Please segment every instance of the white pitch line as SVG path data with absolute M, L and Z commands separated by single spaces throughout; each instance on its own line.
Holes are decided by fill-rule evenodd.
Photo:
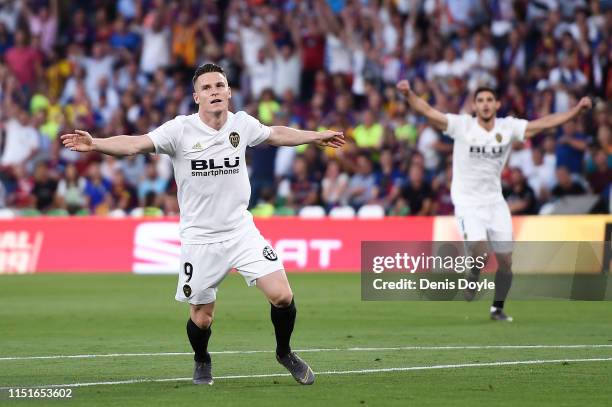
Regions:
M 503 361 L 475 363 L 433 365 L 389 368 L 368 369 L 337 371 L 326 371 L 316 372 L 317 375 L 333 375 L 364 374 L 413 371 L 443 369 L 455 369 L 477 367 L 508 366 L 562 363 L 593 362 L 601 362 L 612 361 L 612 357 L 600 358 L 564 359 L 541 360 Z M 183 381 L 191 381 L 193 378 L 185 377 L 180 378 L 170 378 L 154 379 L 150 378 L 115 381 L 94 382 L 63 384 L 54 384 L 35 386 L 31 388 L 63 388 L 86 387 L 102 385 L 111 385 L 166 382 Z M 287 373 L 274 373 L 270 374 L 238 375 L 217 376 L 214 380 L 225 380 L 249 378 L 261 378 L 280 377 L 291 376 Z M 8 387 L 0 387 L 0 390 L 7 390 L 13 388 L 30 388 L 27 386 L 10 386 Z
M 338 348 L 321 348 L 299 349 L 295 352 L 305 353 L 310 352 L 354 352 L 385 351 L 408 350 L 470 350 L 493 349 L 581 349 L 612 348 L 612 344 L 577 344 L 575 345 L 489 345 L 455 346 L 414 346 L 392 347 L 360 347 Z M 21 360 L 68 359 L 85 359 L 92 358 L 125 357 L 162 356 L 181 356 L 194 355 L 190 352 L 159 352 L 157 353 L 123 353 L 101 354 L 58 355 L 40 356 L 20 356 L 0 357 L 0 361 Z M 212 351 L 211 354 L 243 354 L 272 353 L 272 350 L 230 350 L 226 351 Z

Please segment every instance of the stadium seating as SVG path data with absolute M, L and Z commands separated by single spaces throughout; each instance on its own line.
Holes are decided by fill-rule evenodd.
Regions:
M 0 209 L 0 219 L 10 219 L 15 217 L 16 215 L 14 211 L 10 209 L 6 208 L 2 208 L 4 209 Z
M 317 219 L 324 218 L 326 215 L 325 210 L 323 207 L 319 206 L 305 206 L 299 211 L 298 215 L 300 218 L 311 219 Z
M 385 211 L 383 207 L 379 205 L 363 205 L 357 213 L 358 218 L 365 219 L 374 219 L 383 218 L 385 215 Z
M 344 219 L 350 219 L 354 218 L 356 213 L 355 212 L 354 208 L 353 208 L 349 206 L 337 206 L 339 207 L 335 207 L 330 210 L 329 215 L 331 218 Z

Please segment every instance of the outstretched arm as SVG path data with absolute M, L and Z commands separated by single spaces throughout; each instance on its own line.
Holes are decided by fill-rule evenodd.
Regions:
M 327 130 L 318 132 L 301 130 L 283 126 L 271 126 L 272 131 L 266 142 L 269 144 L 276 146 L 295 146 L 310 143 L 315 143 L 321 146 L 328 146 L 336 148 L 340 147 L 345 144 L 343 133 L 337 131 Z
M 63 145 L 73 151 L 84 152 L 93 152 L 93 151 L 115 156 L 124 156 L 135 155 L 141 153 L 151 153 L 155 151 L 154 143 L 148 135 L 134 136 L 128 136 L 124 135 L 105 138 L 93 138 L 88 132 L 80 130 L 75 130 L 75 133 L 61 135 Z
M 592 107 L 592 100 L 588 97 L 583 97 L 575 107 L 565 112 L 556 113 L 545 116 L 536 120 L 530 121 L 529 122 L 526 128 L 525 134 L 525 138 L 533 137 L 540 132 L 557 127 L 573 119 L 580 114 Z
M 419 97 L 411 90 L 409 82 L 406 80 L 402 80 L 397 85 L 397 89 L 403 94 L 411 108 L 421 115 L 425 116 L 434 127 L 441 131 L 446 131 L 448 125 L 448 121 L 445 115 L 431 106 L 424 100 Z

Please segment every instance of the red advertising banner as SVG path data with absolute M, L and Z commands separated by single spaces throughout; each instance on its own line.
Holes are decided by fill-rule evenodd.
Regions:
M 147 273 L 176 273 L 179 268 L 180 245 L 178 223 L 177 219 L 116 219 L 88 217 L 82 218 L 29 218 L 9 220 L 0 220 L 0 273 L 59 272 L 124 272 Z M 291 271 L 358 271 L 360 266 L 360 245 L 362 240 L 431 240 L 433 235 L 433 218 L 413 218 L 366 220 L 306 220 L 295 218 L 258 219 L 256 223 L 261 232 L 271 243 L 284 261 L 285 267 Z
M 177 218 L 157 219 L 114 219 L 98 217 L 70 218 L 25 218 L 0 220 L 0 273 L 59 272 L 101 272 L 176 273 L 179 268 L 180 244 Z M 344 271 L 357 272 L 360 268 L 361 241 L 404 241 L 459 240 L 453 217 L 407 217 L 372 220 L 311 219 L 287 218 L 256 219 L 256 223 L 261 232 L 273 245 L 289 271 Z M 606 224 L 612 224 L 612 215 L 596 216 L 549 216 L 517 217 L 513 219 L 516 240 L 524 241 L 534 240 L 603 241 Z

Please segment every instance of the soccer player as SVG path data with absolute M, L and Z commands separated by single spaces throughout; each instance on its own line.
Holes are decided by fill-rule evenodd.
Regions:
M 264 142 L 277 146 L 292 146 L 309 143 L 337 148 L 345 144 L 342 132 L 328 130 L 319 132 L 305 131 L 279 126 L 267 127 L 245 112 L 232 113 L 228 110 L 231 93 L 224 70 L 215 64 L 205 64 L 197 68 L 193 77 L 193 97 L 199 112 L 186 116 L 178 116 L 147 134 L 136 136 L 118 136 L 106 138 L 93 138 L 88 132 L 80 130 L 61 136 L 64 146 L 74 151 L 85 152 L 94 151 L 116 156 L 132 155 L 142 153 L 168 154 L 172 159 L 180 209 L 181 260 L 175 300 L 190 303 L 190 317 L 187 323 L 187 334 L 194 352 L 195 363 L 193 379 L 194 384 L 213 384 L 212 365 L 208 347 L 218 286 L 232 268 L 236 268 L 250 286 L 256 285 L 271 303 L 271 316 L 276 338 L 276 358 L 300 384 L 312 384 L 316 377 L 308 364 L 290 350 L 290 339 L 296 318 L 296 308 L 292 292 L 281 259 L 258 231 L 247 208 L 250 195 L 250 186 L 245 159 L 245 149 Z
M 592 106 L 591 98 L 583 97 L 576 106 L 567 112 L 553 114 L 531 121 L 511 117 L 497 118 L 496 113 L 500 106 L 493 89 L 482 87 L 475 91 L 472 105 L 477 116 L 448 114 L 444 114 L 432 107 L 412 91 L 408 81 L 402 80 L 397 84 L 397 88 L 403 95 L 408 103 L 417 113 L 426 117 L 431 124 L 454 139 L 453 156 L 453 178 L 451 188 L 451 196 L 455 209 L 455 217 L 469 253 L 473 256 L 480 256 L 487 253 L 487 239 L 491 244 L 491 249 L 495 252 L 498 263 L 498 269 L 495 276 L 495 298 L 490 310 L 490 315 L 493 320 L 512 322 L 512 317 L 505 314 L 503 308 L 512 280 L 512 221 L 509 209 L 503 198 L 500 179 L 502 170 L 509 155 L 513 141 L 522 141 L 546 130 L 551 129 L 573 119 Z M 468 281 L 478 281 L 480 269 L 474 269 L 469 272 Z M 472 300 L 475 295 L 475 290 L 465 290 L 464 295 L 466 300 Z

